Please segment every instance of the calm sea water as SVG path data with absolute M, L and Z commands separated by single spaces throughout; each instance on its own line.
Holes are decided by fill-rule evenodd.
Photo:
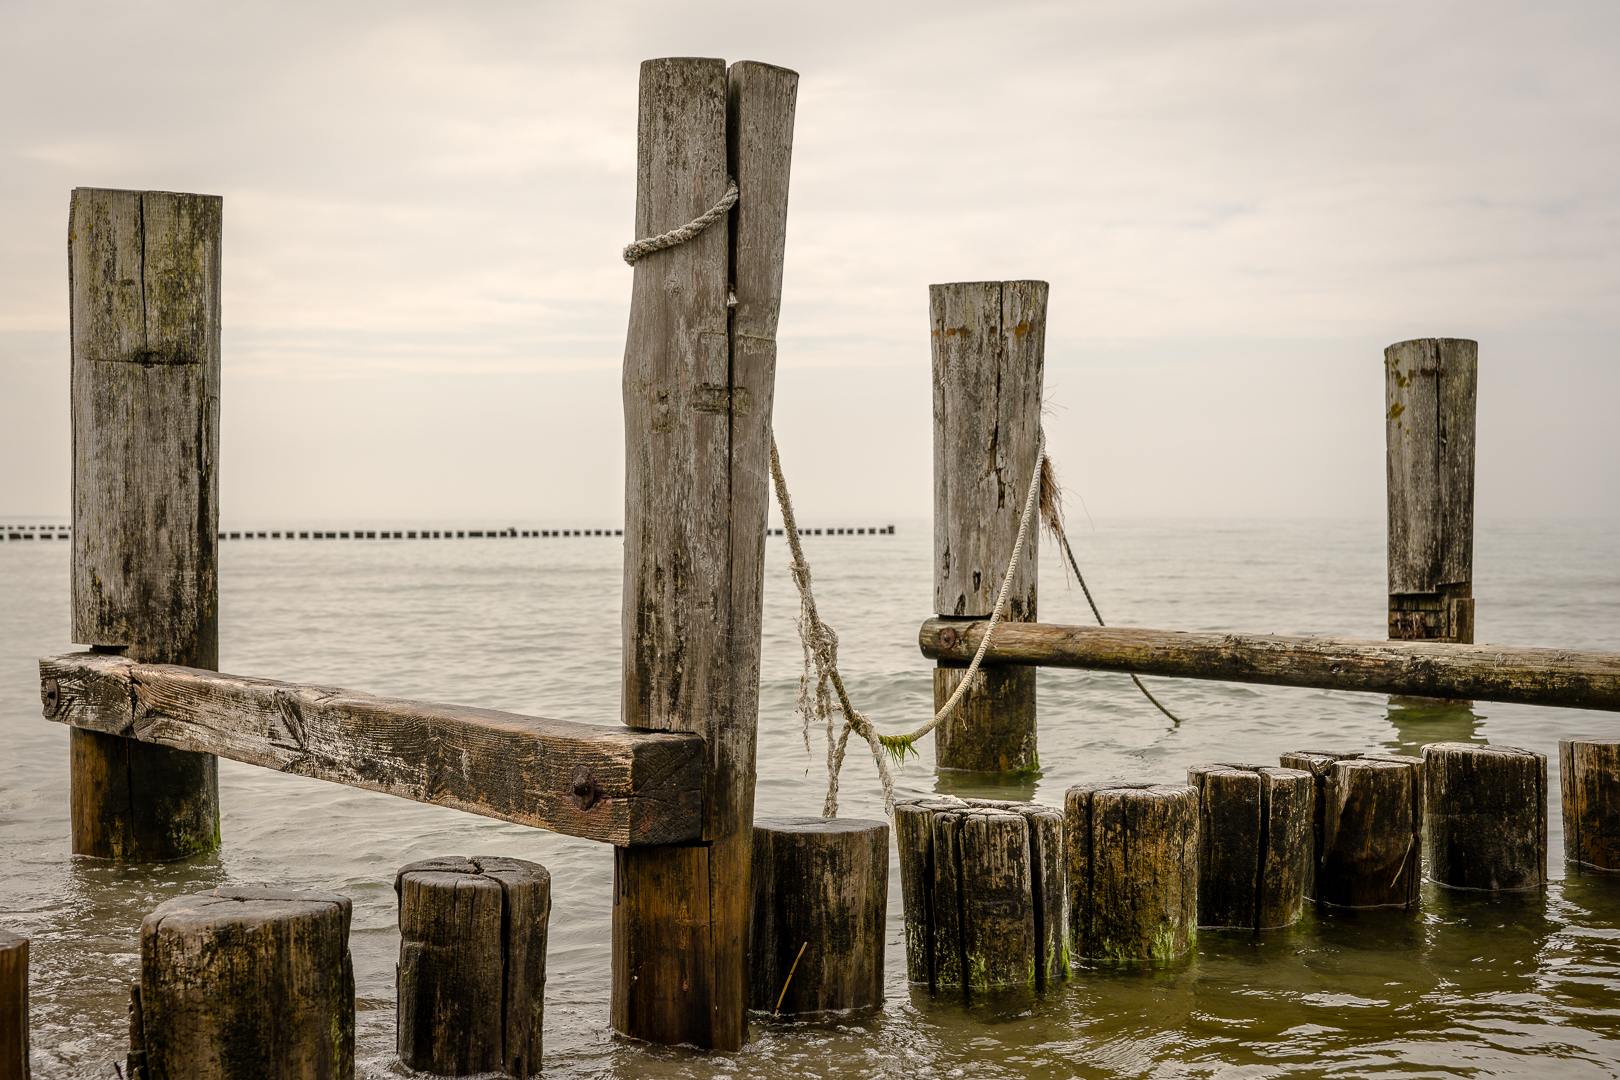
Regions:
M 842 1024 L 756 1023 L 751 1044 L 735 1055 L 651 1048 L 614 1038 L 608 1024 L 611 851 L 602 845 L 222 761 L 223 850 L 189 863 L 127 869 L 69 856 L 67 731 L 39 717 L 36 657 L 68 650 L 67 543 L 0 543 L 0 924 L 31 936 L 34 1069 L 37 1078 L 110 1077 L 125 1048 L 127 983 L 137 973 L 139 920 L 163 899 L 228 883 L 336 890 L 353 897 L 361 1075 L 394 1076 L 395 870 L 405 862 L 441 854 L 498 854 L 541 861 L 553 874 L 544 1070 L 558 1077 L 1018 1077 L 1355 1075 L 1609 1077 L 1620 1075 L 1620 878 L 1577 874 L 1563 862 L 1555 752 L 1559 737 L 1620 737 L 1620 715 L 1482 703 L 1475 708 L 1398 708 L 1379 696 L 1156 679 L 1149 686 L 1186 721 L 1174 728 L 1119 675 L 1042 671 L 1040 775 L 1010 789 L 936 775 L 930 746 L 899 778 L 903 792 L 1026 797 L 1059 805 L 1068 784 L 1097 779 L 1183 782 L 1186 765 L 1213 760 L 1271 761 L 1292 748 L 1417 751 L 1424 742 L 1468 740 L 1529 747 L 1550 755 L 1550 886 L 1541 894 L 1492 898 L 1425 889 L 1421 911 L 1311 914 L 1294 929 L 1257 935 L 1204 932 L 1192 959 L 1155 969 L 1078 970 L 1068 984 L 1042 996 L 1008 995 L 964 1008 L 905 985 L 897 873 L 891 868 L 886 1005 L 878 1016 Z M 618 722 L 620 541 L 586 538 L 418 542 L 228 542 L 221 547 L 221 668 L 227 671 L 605 724 Z M 1075 524 L 1080 559 L 1109 623 L 1177 629 L 1382 637 L 1385 611 L 1381 522 L 1180 522 Z M 915 643 L 931 601 L 929 525 L 911 521 L 890 537 L 824 537 L 807 541 L 823 615 L 840 632 L 844 672 L 857 703 L 889 731 L 916 723 L 931 710 L 931 674 Z M 1620 650 L 1620 524 L 1542 523 L 1480 527 L 1475 547 L 1479 641 Z M 770 541 L 759 743 L 758 814 L 816 814 L 825 789 L 822 762 L 808 757 L 792 708 L 799 658 L 785 544 Z M 1045 621 L 1089 623 L 1083 599 L 1044 552 L 1040 605 Z M 876 775 L 852 748 L 841 791 L 844 816 L 882 817 Z

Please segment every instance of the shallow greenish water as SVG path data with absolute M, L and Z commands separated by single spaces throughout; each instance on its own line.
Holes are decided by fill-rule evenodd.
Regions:
M 393 1076 L 394 869 L 438 854 L 497 854 L 538 860 L 554 873 L 544 1071 L 562 1077 L 978 1077 L 1358 1075 L 1608 1077 L 1620 1074 L 1620 878 L 1567 872 L 1557 802 L 1557 739 L 1620 736 L 1618 715 L 1480 703 L 1476 708 L 1394 707 L 1382 696 L 1149 679 L 1150 688 L 1187 721 L 1174 728 L 1119 675 L 1041 672 L 1041 773 L 1008 785 L 935 775 L 930 745 L 899 779 L 902 792 L 1029 798 L 1060 805 L 1064 788 L 1081 780 L 1181 781 L 1189 764 L 1214 760 L 1270 761 L 1293 748 L 1414 752 L 1427 742 L 1471 740 L 1528 747 L 1550 755 L 1550 885 L 1543 893 L 1488 897 L 1427 888 L 1417 912 L 1312 912 L 1294 929 L 1257 935 L 1204 932 L 1191 959 L 1165 967 L 1084 968 L 1048 994 L 936 1000 L 905 985 L 897 874 L 891 870 L 886 1006 L 877 1015 L 841 1024 L 756 1023 L 752 1042 L 738 1055 L 651 1048 L 613 1038 L 607 1024 L 611 852 L 601 845 L 222 761 L 223 851 L 180 865 L 121 869 L 68 855 L 66 730 L 39 718 L 35 657 L 67 650 L 67 544 L 0 544 L 0 924 L 31 936 L 35 1077 L 109 1076 L 125 1045 L 127 982 L 136 970 L 139 919 L 165 898 L 230 882 L 337 890 L 353 897 L 361 1075 Z M 222 546 L 222 670 L 600 723 L 618 722 L 620 542 L 608 537 L 437 542 L 228 542 Z M 1383 636 L 1383 539 L 1381 522 L 1106 522 L 1078 533 L 1077 552 L 1109 623 L 1170 629 Z M 911 521 L 891 537 L 824 537 L 807 541 L 823 615 L 840 631 L 843 668 L 856 702 L 889 731 L 917 722 L 931 710 L 931 670 L 915 648 L 931 599 L 929 526 Z M 1479 641 L 1620 650 L 1620 526 L 1585 522 L 1481 526 L 1475 546 Z M 799 657 L 784 546 L 769 548 L 757 813 L 815 814 L 826 785 L 819 732 L 810 758 L 792 711 Z M 844 816 L 881 817 L 881 799 L 870 765 L 851 752 L 841 791 Z M 1045 621 L 1088 623 L 1084 601 L 1046 557 L 1040 612 Z

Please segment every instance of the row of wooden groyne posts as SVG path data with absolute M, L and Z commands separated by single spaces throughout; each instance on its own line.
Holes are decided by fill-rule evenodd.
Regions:
M 486 530 L 350 530 L 342 531 L 302 530 L 218 531 L 218 540 L 287 539 L 383 539 L 542 538 L 593 536 L 623 536 L 623 529 L 559 529 L 525 530 L 507 528 Z M 71 539 L 71 526 L 0 526 L 0 535 L 9 541 Z M 882 527 L 798 528 L 800 536 L 894 535 L 894 525 Z M 784 529 L 767 530 L 768 535 L 783 537 Z
M 72 629 L 87 651 L 40 660 L 43 714 L 70 727 L 72 851 L 130 863 L 183 859 L 220 845 L 217 756 L 601 841 L 614 846 L 610 1023 L 630 1039 L 728 1050 L 745 1042 L 751 1010 L 800 1015 L 873 1007 L 881 1000 L 890 831 L 885 821 L 754 818 L 760 624 L 771 462 L 771 417 L 796 75 L 771 65 L 680 57 L 642 65 L 635 234 L 650 238 L 699 218 L 735 184 L 741 198 L 710 227 L 636 260 L 623 382 L 626 440 L 621 726 L 598 726 L 217 672 L 220 198 L 78 188 L 70 210 L 73 442 Z M 1079 785 L 1061 807 L 921 799 L 894 808 L 910 980 L 949 994 L 1050 984 L 1081 960 L 1173 959 L 1201 924 L 1254 931 L 1292 921 L 1307 899 L 1348 906 L 1415 903 L 1421 873 L 1457 889 L 1537 888 L 1546 881 L 1546 761 L 1510 748 L 1438 743 L 1420 759 L 1336 753 L 1285 753 L 1278 766 L 1194 765 L 1187 785 Z M 1425 338 L 1386 349 L 1390 641 L 1361 641 L 1039 624 L 1034 535 L 1012 582 L 1009 607 L 957 712 L 935 732 L 936 765 L 988 774 L 1033 768 L 1038 665 L 1434 697 L 1620 710 L 1620 653 L 1473 646 L 1472 538 L 1475 342 Z M 347 1076 L 353 1072 L 353 980 L 346 949 L 348 901 L 333 894 L 230 888 L 165 902 L 143 922 L 129 1062 L 137 1078 Z M 918 634 L 941 704 L 954 693 L 984 635 L 1018 529 L 1021 496 L 1039 464 L 1046 284 L 1015 280 L 930 287 L 935 432 L 934 613 Z M 400 870 L 399 1053 L 408 1066 L 442 1074 L 538 1069 L 549 877 L 535 863 L 453 856 Z M 1567 855 L 1597 868 L 1620 869 L 1620 743 L 1570 742 L 1562 764 Z M 9 943 L 0 961 L 0 1080 L 25 1074 L 26 942 Z

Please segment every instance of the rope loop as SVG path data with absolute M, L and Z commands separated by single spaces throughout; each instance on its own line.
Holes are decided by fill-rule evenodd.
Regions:
M 655 252 L 679 245 L 698 236 L 711 224 L 730 211 L 739 199 L 738 187 L 734 179 L 728 176 L 726 192 L 715 206 L 688 224 L 650 238 L 638 240 L 625 247 L 622 254 L 625 262 L 633 267 L 642 258 Z

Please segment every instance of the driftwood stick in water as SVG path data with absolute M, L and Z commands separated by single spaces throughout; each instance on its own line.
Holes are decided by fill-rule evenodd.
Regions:
M 580 724 L 495 711 L 379 697 L 332 687 L 292 684 L 172 666 L 138 664 L 121 657 L 81 652 L 40 661 L 45 716 L 64 724 L 128 741 L 209 754 L 619 845 L 662 844 L 697 838 L 704 743 L 699 736 Z
M 1004 622 L 998 626 L 986 656 L 986 662 L 1132 672 L 1138 674 L 1430 697 L 1468 699 L 1620 711 L 1620 653 L 1407 641 L 1379 641 L 1216 633 L 1184 633 L 1147 629 Z M 967 664 L 987 622 L 931 619 L 923 623 L 918 642 L 924 657 Z

